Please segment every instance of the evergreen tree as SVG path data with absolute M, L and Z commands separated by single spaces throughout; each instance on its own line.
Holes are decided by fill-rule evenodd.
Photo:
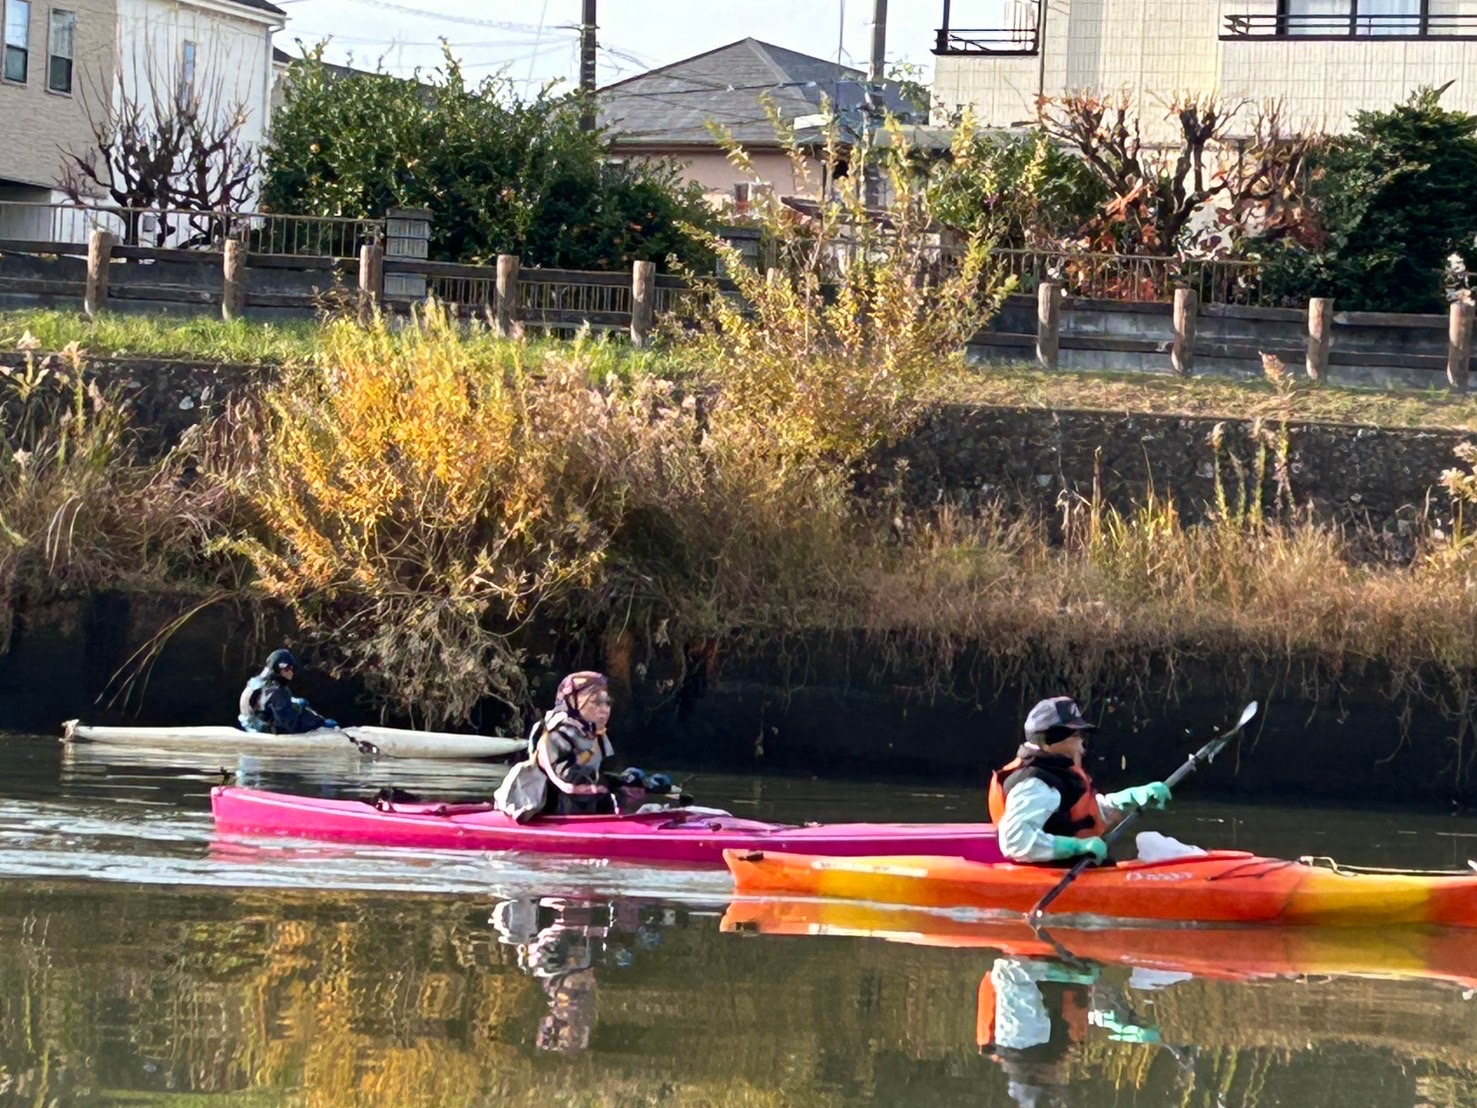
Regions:
M 284 101 L 275 114 L 266 159 L 265 205 L 274 213 L 377 218 L 392 206 L 423 207 L 432 211 L 431 254 L 435 260 L 484 263 L 501 253 L 518 254 L 526 265 L 614 269 L 638 259 L 661 261 L 669 255 L 700 265 L 707 255 L 680 227 L 685 223 L 707 228 L 715 219 L 697 187 L 683 185 L 674 167 L 660 163 L 612 164 L 605 136 L 581 129 L 579 99 L 546 93 L 520 100 L 506 79 L 493 77 L 471 86 L 450 53 L 432 82 L 325 66 L 320 46 L 292 64 Z
M 1440 107 L 1441 89 L 1423 88 L 1392 110 L 1356 113 L 1353 134 L 1331 141 L 1317 159 L 1312 190 L 1327 239 L 1322 249 L 1308 254 L 1287 253 L 1275 261 L 1270 277 L 1286 297 L 1333 296 L 1340 306 L 1353 310 L 1429 312 L 1441 310 L 1446 302 L 1449 257 L 1454 253 L 1472 262 L 1477 233 L 1477 206 L 1472 203 L 1471 183 L 1477 180 L 1477 116 Z

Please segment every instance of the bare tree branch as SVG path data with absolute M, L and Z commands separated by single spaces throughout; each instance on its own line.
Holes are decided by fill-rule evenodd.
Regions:
M 124 220 L 124 241 L 138 246 L 147 233 L 155 245 L 169 244 L 186 247 L 209 244 L 221 235 L 220 214 L 239 211 L 251 195 L 260 160 L 258 150 L 242 138 L 248 110 L 240 102 L 222 106 L 218 84 L 211 95 L 201 96 L 156 78 L 148 79 L 147 98 L 119 84 L 113 96 L 83 96 L 93 142 L 87 150 L 66 150 L 58 186 L 73 202 L 94 203 L 103 196 L 128 212 Z M 155 214 L 152 232 L 145 232 L 141 209 Z

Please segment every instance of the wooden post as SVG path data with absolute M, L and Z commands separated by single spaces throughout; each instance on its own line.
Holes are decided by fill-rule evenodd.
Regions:
M 1455 301 L 1450 305 L 1449 328 L 1449 341 L 1447 375 L 1450 388 L 1464 393 L 1469 387 L 1470 361 L 1472 353 L 1474 306 L 1471 301 Z
M 496 272 L 495 317 L 497 335 L 506 338 L 516 337 L 519 327 L 517 318 L 518 286 L 520 264 L 519 257 L 500 254 L 497 259 Z
M 1334 300 L 1327 298 L 1313 298 L 1309 300 L 1308 315 L 1308 332 L 1306 362 L 1306 371 L 1309 378 L 1315 381 L 1325 381 L 1327 376 L 1332 339 Z
M 107 308 L 111 253 L 117 242 L 116 235 L 101 229 L 93 229 L 90 235 L 84 301 L 84 313 L 91 318 Z
M 1197 290 L 1178 287 L 1175 291 L 1173 312 L 1174 334 L 1171 356 L 1174 372 L 1181 377 L 1191 377 L 1194 367 L 1194 355 L 1199 297 Z
M 383 248 L 378 242 L 362 245 L 360 253 L 358 279 L 359 301 L 359 317 L 361 324 L 367 324 L 382 301 L 383 289 Z
M 222 310 L 222 318 L 226 321 L 231 321 L 240 317 L 244 311 L 247 249 L 245 242 L 235 239 L 227 239 L 224 244 L 224 256 Z
M 632 345 L 638 349 L 647 347 L 655 320 L 655 288 L 656 268 L 655 263 L 648 261 L 636 261 L 633 266 L 631 319 L 630 330 Z
M 1036 359 L 1039 367 L 1051 370 L 1058 368 L 1059 360 L 1059 341 L 1062 298 L 1060 285 L 1050 282 L 1044 282 L 1038 288 L 1038 326 L 1036 348 Z

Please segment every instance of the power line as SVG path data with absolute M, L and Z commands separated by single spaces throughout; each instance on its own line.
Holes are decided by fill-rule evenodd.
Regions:
M 352 0 L 352 2 L 411 15 L 434 19 L 440 21 L 522 32 L 537 32 L 540 28 L 530 24 L 519 24 L 451 14 L 405 4 L 396 3 L 391 0 Z

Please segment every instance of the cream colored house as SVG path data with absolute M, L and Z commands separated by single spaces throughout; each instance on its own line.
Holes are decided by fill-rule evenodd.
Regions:
M 115 68 L 117 18 L 115 0 L 71 0 L 52 4 L 39 0 L 0 0 L 0 137 L 0 237 L 43 240 L 51 238 L 49 213 L 39 207 L 60 196 L 55 191 L 65 149 L 86 149 L 93 138 L 84 101 L 102 82 L 105 88 Z
M 1348 129 L 1353 111 L 1389 107 L 1422 86 L 1451 84 L 1442 104 L 1477 113 L 1477 0 L 944 0 L 937 40 L 934 92 L 940 116 L 968 107 L 983 125 L 1005 128 L 1031 121 L 1038 97 L 1084 91 L 1109 94 L 1125 89 L 1139 101 L 1147 138 L 1165 133 L 1157 107 L 1178 93 L 1219 91 L 1228 98 L 1283 99 L 1290 124 L 1336 132 Z

